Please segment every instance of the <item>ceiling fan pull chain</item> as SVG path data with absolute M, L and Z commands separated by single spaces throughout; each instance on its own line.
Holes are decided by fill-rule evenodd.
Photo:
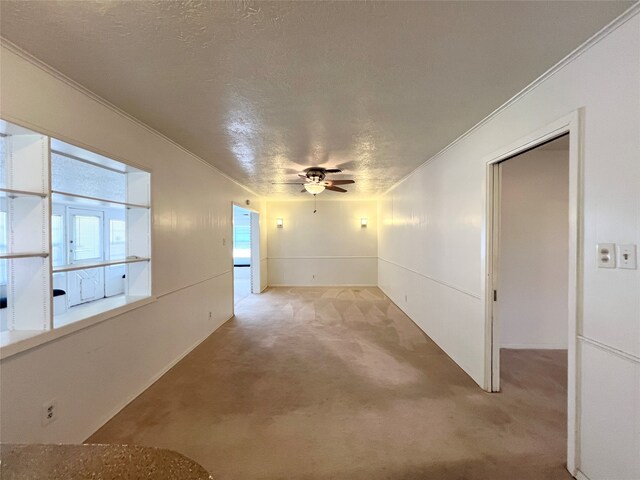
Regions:
M 313 213 L 315 214 L 317 210 L 317 197 L 316 199 L 317 195 L 316 194 L 312 195 L 314 196 L 314 209 Z

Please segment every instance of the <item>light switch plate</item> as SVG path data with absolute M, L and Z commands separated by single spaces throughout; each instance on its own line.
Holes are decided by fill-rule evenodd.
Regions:
M 597 245 L 597 264 L 598 268 L 616 268 L 616 258 L 615 243 L 601 243 Z
M 637 252 L 636 245 L 632 244 L 626 245 L 617 245 L 617 255 L 618 267 L 622 269 L 637 269 Z

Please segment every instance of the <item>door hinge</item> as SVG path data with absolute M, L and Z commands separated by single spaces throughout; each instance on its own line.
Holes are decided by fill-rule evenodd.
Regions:
M 496 301 L 497 301 L 497 290 L 493 290 L 493 300 Z

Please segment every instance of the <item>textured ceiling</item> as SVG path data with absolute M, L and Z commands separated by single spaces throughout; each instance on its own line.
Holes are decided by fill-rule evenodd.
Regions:
M 59 1 L 1 1 L 1 35 L 180 144 L 255 191 L 268 196 L 302 196 L 297 186 L 270 186 L 270 182 L 297 178 L 295 173 L 307 166 L 342 167 L 346 173 L 335 178 L 356 178 L 357 184 L 349 187 L 351 198 L 379 194 L 455 139 L 626 9 L 631 2 L 355 2 Z M 327 191 L 334 199 L 347 196 Z

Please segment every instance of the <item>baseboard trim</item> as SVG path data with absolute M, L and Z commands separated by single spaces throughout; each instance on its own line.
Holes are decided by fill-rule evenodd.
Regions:
M 590 480 L 584 473 L 579 470 L 577 470 L 576 473 L 575 478 L 578 480 Z
M 306 260 L 310 259 L 315 260 L 338 259 L 378 259 L 378 256 L 354 256 L 348 255 L 350 256 L 292 256 L 270 257 L 266 258 L 269 260 Z
M 233 314 L 231 316 L 222 322 L 214 328 L 202 338 L 198 340 L 190 346 L 153 376 L 139 389 L 125 400 L 118 406 L 106 415 L 106 419 L 100 420 L 98 424 L 91 427 L 91 433 L 85 437 L 81 443 L 83 443 L 94 434 L 116 415 L 157 381 L 172 368 L 196 348 L 218 329 L 227 322 L 233 318 Z
M 389 301 L 405 314 L 418 329 L 427 337 L 455 364 L 481 389 L 486 392 L 486 389 L 472 377 L 466 369 L 461 365 L 434 339 L 430 335 L 423 327 L 419 325 L 413 317 L 401 306 L 392 299 L 392 298 L 385 290 L 382 286 L 377 286 L 389 300 Z
M 567 350 L 569 347 L 565 344 L 502 344 L 499 349 L 525 349 L 548 350 Z
M 268 287 L 318 287 L 341 288 L 374 287 L 378 287 L 377 284 L 269 284 Z

